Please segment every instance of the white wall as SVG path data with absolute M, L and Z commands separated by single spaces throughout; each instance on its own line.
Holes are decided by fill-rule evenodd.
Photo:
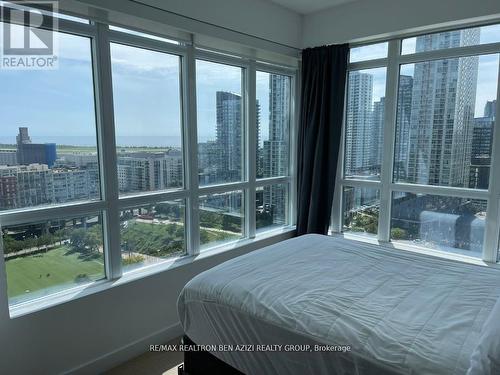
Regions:
M 176 302 L 181 289 L 195 275 L 224 261 L 258 248 L 258 243 L 244 248 L 232 250 L 132 282 L 41 311 L 12 319 L 8 317 L 8 311 L 0 311 L 0 374 L 14 375 L 19 374 L 57 374 L 75 370 L 79 373 L 88 374 L 96 374 L 128 359 L 145 352 L 150 344 L 160 344 L 178 336 L 182 333 L 177 315 Z M 5 295 L 4 283 L 0 282 L 0 297 Z M 292 235 L 286 234 L 277 237 L 282 240 Z M 265 240 L 262 246 L 278 240 Z
M 138 0 L 143 3 L 151 5 L 213 24 L 290 46 L 301 47 L 301 16 L 269 1 L 259 0 L 212 0 L 208 1 L 192 0 Z
M 322 45 L 366 40 L 375 37 L 387 37 L 402 32 L 419 32 L 426 26 L 446 26 L 455 23 L 459 20 L 469 20 L 477 18 L 478 20 L 489 19 L 500 17 L 500 0 L 481 0 L 477 1 L 469 0 L 358 0 L 305 16 L 303 22 L 303 48 Z

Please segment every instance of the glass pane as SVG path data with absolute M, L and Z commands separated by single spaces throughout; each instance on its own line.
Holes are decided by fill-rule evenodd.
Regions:
M 104 260 L 102 218 L 100 214 L 90 216 L 65 219 L 61 219 L 3 227 L 2 236 L 7 278 L 7 288 L 10 305 L 47 295 L 58 291 L 104 278 Z
M 180 57 L 173 55 L 112 43 L 111 48 L 113 79 L 113 93 L 115 112 L 116 135 L 119 187 L 120 193 L 125 194 L 179 188 L 183 186 L 182 138 L 181 127 L 180 72 Z
M 500 25 L 492 25 L 487 26 L 430 34 L 404 39 L 402 42 L 402 54 L 409 54 L 427 51 L 476 45 L 500 42 Z
M 285 226 L 288 224 L 288 184 L 275 184 L 256 188 L 256 226 L 257 232 L 261 232 Z
M 177 257 L 185 254 L 185 232 L 184 228 L 185 208 L 184 200 L 178 200 L 176 201 L 170 201 L 122 210 L 120 214 L 120 231 L 121 239 L 122 261 L 124 272 L 128 272 L 138 268 L 158 263 L 167 258 Z
M 386 58 L 388 53 L 388 42 L 381 43 L 364 46 L 352 48 L 350 49 L 349 60 L 350 63 L 369 60 L 382 58 Z
M 377 236 L 378 230 L 378 223 L 380 203 L 380 193 L 378 189 L 368 188 L 348 187 L 344 187 L 343 192 L 343 232 L 353 232 L 370 235 Z
M 100 198 L 93 79 L 90 42 L 89 38 L 54 32 L 52 36 L 58 40 L 58 68 L 49 70 L 34 70 L 0 69 L 0 79 L 2 86 L 0 93 L 0 111 L 2 115 L 0 141 L 0 210 L 4 210 L 86 200 L 95 200 Z M 18 26 L 16 32 L 23 33 L 23 27 Z
M 396 131 L 394 180 L 401 182 L 434 185 L 487 189 L 491 162 L 491 148 L 496 102 L 498 74 L 498 54 L 429 61 L 401 66 Z
M 431 195 L 394 192 L 392 199 L 391 240 L 403 241 L 431 248 L 474 256 L 481 257 L 484 237 L 487 201 L 483 200 Z
M 282 176 L 288 175 L 289 153 L 289 134 L 290 112 L 290 77 L 281 75 L 262 72 L 257 71 L 256 76 L 257 110 L 257 178 L 262 178 Z
M 242 69 L 238 67 L 197 60 L 196 65 L 197 89 L 198 141 L 198 159 L 199 181 L 200 185 L 217 184 L 242 180 L 243 149 L 244 131 L 242 117 Z
M 380 176 L 382 157 L 385 101 L 386 67 L 349 72 L 348 85 L 345 142 L 345 177 L 362 179 L 379 180 Z
M 175 44 L 180 44 L 177 41 L 153 35 L 141 32 L 123 28 L 115 26 L 109 25 L 110 30 L 117 31 L 129 34 L 146 38 L 159 41 Z
M 240 190 L 228 193 L 208 195 L 200 197 L 199 203 L 200 235 L 200 241 L 201 249 L 205 249 L 211 247 L 234 241 L 243 237 L 243 220 L 244 216 L 243 201 L 243 194 Z

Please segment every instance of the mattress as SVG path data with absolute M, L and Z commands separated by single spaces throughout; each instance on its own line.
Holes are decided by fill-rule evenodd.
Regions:
M 179 316 L 185 332 L 192 340 L 235 368 L 247 374 L 465 374 L 470 364 L 470 357 L 478 341 L 481 329 L 500 294 L 500 270 L 386 248 L 336 237 L 305 235 L 270 246 L 230 260 L 196 276 L 182 290 L 178 303 Z

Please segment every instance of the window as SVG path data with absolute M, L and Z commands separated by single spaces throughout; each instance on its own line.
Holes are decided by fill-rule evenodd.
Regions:
M 288 204 L 288 184 L 275 184 L 256 188 L 256 227 L 258 232 L 263 232 L 272 229 L 274 229 L 285 226 L 289 223 Z
M 421 245 L 431 248 L 447 251 L 460 252 L 467 255 L 481 256 L 484 241 L 486 200 L 471 199 L 456 197 L 394 192 L 392 201 L 391 238 L 395 241 L 403 241 Z
M 402 55 L 442 49 L 453 48 L 500 42 L 500 25 L 492 25 L 453 31 L 451 32 L 447 31 L 433 34 L 429 34 L 411 38 L 403 39 L 402 44 Z
M 352 48 L 350 49 L 349 60 L 350 63 L 358 62 L 375 59 L 386 58 L 388 53 L 388 42 L 376 44 L 371 45 Z
M 377 236 L 378 232 L 378 221 L 380 206 L 380 195 L 378 189 L 366 188 L 359 188 L 347 186 L 343 188 L 343 232 L 355 232 L 373 236 Z
M 200 223 L 200 243 L 202 248 L 207 248 L 233 241 L 243 237 L 244 204 L 242 191 L 236 191 L 220 194 L 213 194 L 200 197 L 199 217 Z
M 0 69 L 0 79 L 2 83 L 0 94 L 0 109 L 2 113 L 2 132 L 0 139 L 0 210 L 9 210 L 53 205 L 78 201 L 100 200 L 100 187 L 99 160 L 97 145 L 91 43 L 89 38 L 54 31 L 53 37 L 58 39 L 59 49 L 58 69 L 50 70 L 14 70 Z M 22 33 L 24 28 L 20 26 L 15 28 L 16 32 Z
M 292 228 L 293 194 L 291 162 L 296 68 L 269 64 L 219 53 L 136 31 L 112 27 L 99 22 L 54 15 L 60 19 L 58 30 L 42 30 L 53 37 L 57 46 L 58 70 L 0 69 L 2 125 L 0 140 L 0 248 L 4 261 L 7 280 L 8 299 L 12 314 L 38 308 L 39 303 L 50 304 L 79 295 L 82 290 L 98 282 L 108 288 L 118 279 L 139 277 L 152 270 L 165 269 L 182 256 L 194 256 L 207 249 L 236 247 L 241 240 L 251 242 L 264 231 L 268 237 Z M 23 40 L 24 26 L 14 24 L 13 29 L 18 40 Z
M 385 91 L 386 71 L 385 67 L 365 70 L 349 72 L 345 140 L 345 178 L 352 178 L 376 180 L 380 180 L 380 175 L 382 159 L 385 104 Z
M 120 214 L 120 229 L 122 260 L 123 267 L 125 272 L 146 266 L 156 264 L 164 259 L 179 256 L 185 254 L 186 249 L 185 244 L 185 233 L 184 229 L 185 223 L 185 205 L 183 200 L 177 201 L 169 201 L 143 206 L 124 209 Z
M 242 88 L 243 70 L 239 67 L 210 62 L 197 59 L 196 64 L 197 89 L 198 141 L 198 157 L 199 185 L 218 184 L 243 180 L 244 133 L 243 113 L 244 105 L 242 95 Z
M 2 236 L 7 277 L 7 288 L 10 305 L 39 297 L 81 284 L 86 284 L 105 277 L 104 268 L 104 256 L 102 222 L 101 214 L 70 218 L 62 218 L 2 226 Z
M 400 69 L 396 124 L 395 159 L 394 180 L 398 182 L 488 189 L 494 119 L 489 108 L 496 97 L 497 71 L 492 69 L 498 67 L 498 54 L 435 60 L 402 65 Z
M 289 160 L 289 136 L 290 114 L 290 98 L 291 80 L 289 76 L 268 73 L 258 71 L 256 75 L 257 105 L 257 143 L 258 147 L 257 152 L 257 178 L 265 178 L 283 176 L 288 176 Z
M 496 262 L 500 224 L 498 220 L 498 197 L 500 193 L 500 180 L 494 172 L 496 160 L 500 160 L 500 149 L 494 147 L 500 137 L 495 128 L 497 109 L 499 59 L 500 51 L 498 34 L 499 24 L 437 33 L 390 41 L 387 45 L 391 58 L 384 59 L 370 51 L 380 51 L 380 45 L 362 46 L 351 50 L 351 56 L 368 55 L 350 62 L 346 103 L 343 168 L 340 183 L 342 190 L 336 198 L 334 206 L 334 231 L 355 232 L 376 236 L 379 240 L 403 243 L 480 258 Z
M 183 162 L 181 120 L 180 57 L 164 53 L 119 44 L 111 43 L 111 58 L 113 70 L 113 91 L 118 172 L 119 193 L 126 194 L 170 189 L 183 187 Z

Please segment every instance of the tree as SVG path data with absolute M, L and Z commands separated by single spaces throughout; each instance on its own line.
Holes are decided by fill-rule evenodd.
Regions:
M 62 241 L 67 237 L 67 233 L 65 229 L 58 229 L 54 234 L 55 241 L 59 243 L 59 245 L 62 245 Z
M 37 247 L 45 247 L 46 252 L 47 251 L 48 246 L 54 243 L 54 238 L 50 233 L 48 234 L 44 234 L 38 238 L 37 239 Z
M 391 238 L 396 240 L 407 239 L 407 233 L 404 229 L 398 228 L 392 228 L 391 231 Z
M 70 238 L 70 244 L 72 248 L 76 251 L 81 252 L 86 252 L 86 233 L 85 229 L 75 229 L 71 231 Z
M 91 252 L 98 251 L 101 244 L 101 241 L 98 235 L 94 232 L 88 231 L 90 232 L 87 232 L 84 240 L 86 245 L 90 251 Z
M 19 243 L 15 239 L 8 235 L 4 234 L 3 238 L 3 242 L 4 252 L 6 254 L 12 253 L 18 251 L 19 247 Z

